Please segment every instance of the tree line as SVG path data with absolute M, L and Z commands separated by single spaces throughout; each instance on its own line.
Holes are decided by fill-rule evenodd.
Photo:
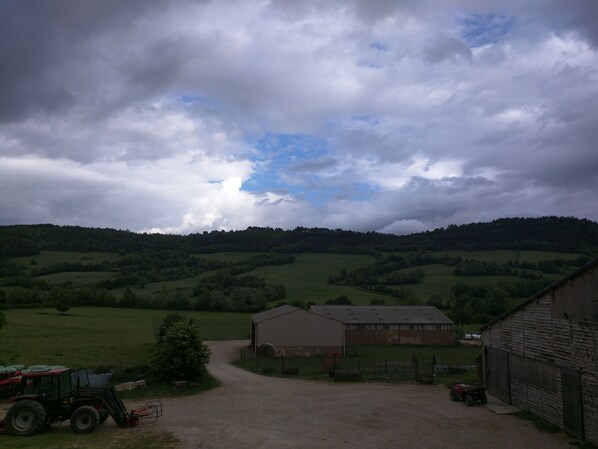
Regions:
M 186 253 L 210 253 L 228 251 L 285 253 L 290 254 L 304 252 L 329 252 L 359 254 L 373 254 L 381 252 L 430 250 L 489 250 L 496 249 L 553 251 L 582 253 L 590 255 L 598 253 L 598 223 L 585 219 L 570 217 L 541 217 L 537 218 L 505 218 L 486 223 L 474 223 L 463 225 L 454 225 L 429 231 L 400 236 L 373 232 L 364 232 L 336 229 L 298 227 L 292 230 L 264 227 L 250 227 L 244 230 L 202 232 L 184 236 L 176 235 L 137 233 L 126 230 L 87 228 L 75 226 L 37 225 L 22 225 L 0 226 L 0 257 L 34 256 L 43 250 L 70 251 L 96 251 L 119 252 L 124 254 L 150 250 L 162 251 L 174 250 Z

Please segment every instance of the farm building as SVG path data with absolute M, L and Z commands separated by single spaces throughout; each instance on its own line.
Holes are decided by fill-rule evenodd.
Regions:
M 453 343 L 453 322 L 435 307 L 429 306 L 376 307 L 368 306 L 312 306 L 311 310 L 317 314 L 335 319 L 344 323 L 345 335 L 345 343 L 350 344 L 378 344 L 383 345 L 406 344 L 448 344 Z
M 270 349 L 276 356 L 310 356 L 324 354 L 344 354 L 344 340 L 343 323 L 334 319 L 320 315 L 288 305 L 284 305 L 261 313 L 256 314 L 251 317 L 251 346 L 256 352 L 262 348 Z
M 542 290 L 481 328 L 482 338 L 485 382 L 489 392 L 506 402 L 529 411 L 562 428 L 575 436 L 598 444 L 598 274 L 596 270 L 598 258 L 568 276 Z

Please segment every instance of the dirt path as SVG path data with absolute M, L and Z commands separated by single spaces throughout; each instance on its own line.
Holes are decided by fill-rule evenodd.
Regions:
M 183 449 L 212 448 L 235 449 L 251 448 L 300 449 L 383 449 L 387 448 L 466 449 L 534 449 L 571 448 L 565 435 L 557 435 L 538 432 L 532 424 L 512 416 L 496 414 L 482 406 L 469 407 L 449 401 L 448 392 L 444 387 L 407 384 L 388 385 L 373 383 L 342 384 L 263 377 L 231 366 L 229 362 L 239 354 L 239 349 L 247 342 L 211 342 L 212 359 L 208 367 L 211 373 L 222 382 L 222 386 L 196 396 L 164 400 L 164 415 L 156 425 L 173 432 L 183 443 Z

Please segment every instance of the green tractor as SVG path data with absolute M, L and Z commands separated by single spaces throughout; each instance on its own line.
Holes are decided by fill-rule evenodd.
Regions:
M 66 368 L 48 368 L 42 370 L 18 373 L 14 376 L 0 381 L 0 388 L 7 387 L 17 393 L 10 399 L 13 403 L 9 409 L 4 420 L 0 421 L 0 431 L 19 436 L 30 436 L 39 433 L 44 427 L 53 423 L 69 420 L 72 430 L 77 433 L 92 433 L 97 425 L 102 423 L 111 416 L 119 427 L 129 427 L 137 425 L 143 420 L 155 422 L 162 414 L 162 403 L 158 400 L 149 402 L 144 408 L 127 411 L 113 386 L 91 386 L 87 369 L 73 370 Z

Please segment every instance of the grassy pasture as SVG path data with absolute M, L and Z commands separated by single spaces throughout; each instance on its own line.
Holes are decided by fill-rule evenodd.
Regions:
M 41 251 L 39 255 L 35 256 L 17 257 L 12 259 L 14 262 L 19 263 L 32 269 L 40 268 L 59 263 L 69 263 L 96 264 L 106 261 L 111 262 L 119 259 L 125 256 L 116 253 L 108 252 L 80 252 L 58 251 Z M 31 264 L 33 260 L 37 264 Z
M 45 281 L 51 284 L 54 283 L 59 283 L 70 282 L 74 287 L 89 286 L 103 280 L 115 278 L 118 276 L 118 272 L 61 272 L 37 277 L 36 279 Z
M 207 272 L 195 277 L 171 281 L 154 282 L 148 283 L 142 286 L 136 285 L 129 288 L 135 294 L 143 298 L 152 299 L 160 298 L 162 296 L 169 297 L 173 295 L 180 294 L 190 298 L 193 293 L 193 288 L 198 284 L 200 279 L 213 273 L 214 272 Z M 111 290 L 116 297 L 121 297 L 125 292 L 127 288 L 119 288 Z
M 577 258 L 580 254 L 574 253 L 565 253 L 545 251 L 519 250 L 485 250 L 476 251 L 454 250 L 452 251 L 431 251 L 430 253 L 435 256 L 441 256 L 445 255 L 462 257 L 464 259 L 468 259 L 492 262 L 502 264 L 506 263 L 510 260 L 515 261 L 535 263 L 542 261 L 550 260 L 558 258 L 571 259 Z
M 474 286 L 483 285 L 495 285 L 500 282 L 514 282 L 521 281 L 521 278 L 513 276 L 454 276 L 454 267 L 440 264 L 431 264 L 416 267 L 423 270 L 425 275 L 422 281 L 417 284 L 407 285 L 406 287 L 413 289 L 418 297 L 424 302 L 431 297 L 435 295 L 440 295 L 444 297 L 448 297 L 452 288 L 455 283 L 460 283 Z M 413 270 L 413 268 L 401 270 L 407 272 Z
M 374 262 L 374 256 L 359 255 L 314 253 L 295 254 L 295 262 L 291 264 L 260 267 L 247 274 L 264 277 L 268 283 L 285 285 L 288 301 L 301 300 L 323 303 L 330 298 L 347 295 L 355 305 L 369 305 L 372 298 L 383 299 L 388 306 L 398 304 L 398 299 L 346 286 L 329 285 L 327 281 L 329 276 L 338 273 L 342 268 L 348 271 Z M 421 269 L 426 273 L 421 283 L 403 286 L 414 291 L 418 299 L 423 302 L 435 295 L 448 296 L 453 285 L 458 282 L 473 285 L 495 285 L 501 281 L 512 282 L 521 281 L 521 278 L 510 276 L 453 276 L 454 267 L 436 264 L 410 268 L 406 270 Z M 502 263 L 512 260 L 519 260 L 525 262 L 535 262 L 557 258 L 574 259 L 579 254 L 535 251 L 497 250 L 493 251 L 433 251 L 433 255 L 459 256 L 468 259 Z M 81 263 L 97 263 L 106 260 L 115 260 L 124 256 L 117 253 L 43 251 L 39 256 L 18 258 L 13 260 L 34 268 L 60 262 Z M 203 276 L 210 276 L 212 271 L 198 276 L 184 279 L 130 286 L 131 291 L 137 295 L 150 299 L 163 297 L 168 298 L 180 294 L 190 298 L 194 287 L 198 284 Z M 90 285 L 103 279 L 107 279 L 117 275 L 112 272 L 66 272 L 39 277 L 51 283 L 72 282 L 75 287 Z M 237 262 L 250 258 L 258 253 L 223 252 L 210 254 L 194 254 L 195 257 L 232 262 Z M 566 273 L 550 275 L 543 274 L 549 281 L 554 281 Z M 118 298 L 124 294 L 125 288 L 112 290 Z M 34 258 L 38 265 L 29 265 Z M 407 255 L 407 251 L 394 254 Z M 6 287 L 7 292 L 12 287 Z
M 335 298 L 341 295 L 347 295 L 354 304 L 369 304 L 372 298 L 382 298 L 388 303 L 393 300 L 390 297 L 356 289 L 349 286 L 339 286 L 327 284 L 330 275 L 338 273 L 342 269 L 351 270 L 374 262 L 374 257 L 365 255 L 327 254 L 321 253 L 303 253 L 297 255 L 294 264 L 260 267 L 254 270 L 250 274 L 265 278 L 267 282 L 274 284 L 281 284 L 286 287 L 287 301 L 291 302 L 295 300 L 313 301 L 320 304 L 331 298 Z
M 154 344 L 154 321 L 163 318 L 172 311 L 99 308 L 71 308 L 68 315 L 60 315 L 53 309 L 26 309 L 6 310 L 7 323 L 0 331 L 0 361 L 6 364 L 55 364 L 76 367 L 113 366 L 129 367 L 147 362 Z M 181 313 L 190 318 L 199 320 L 205 340 L 244 339 L 248 337 L 250 319 L 248 314 L 204 312 L 185 312 Z
M 248 259 L 259 254 L 261 254 L 257 252 L 221 252 L 217 253 L 195 253 L 191 255 L 200 259 L 211 260 L 215 260 L 225 262 L 230 262 L 235 263 L 243 261 Z

